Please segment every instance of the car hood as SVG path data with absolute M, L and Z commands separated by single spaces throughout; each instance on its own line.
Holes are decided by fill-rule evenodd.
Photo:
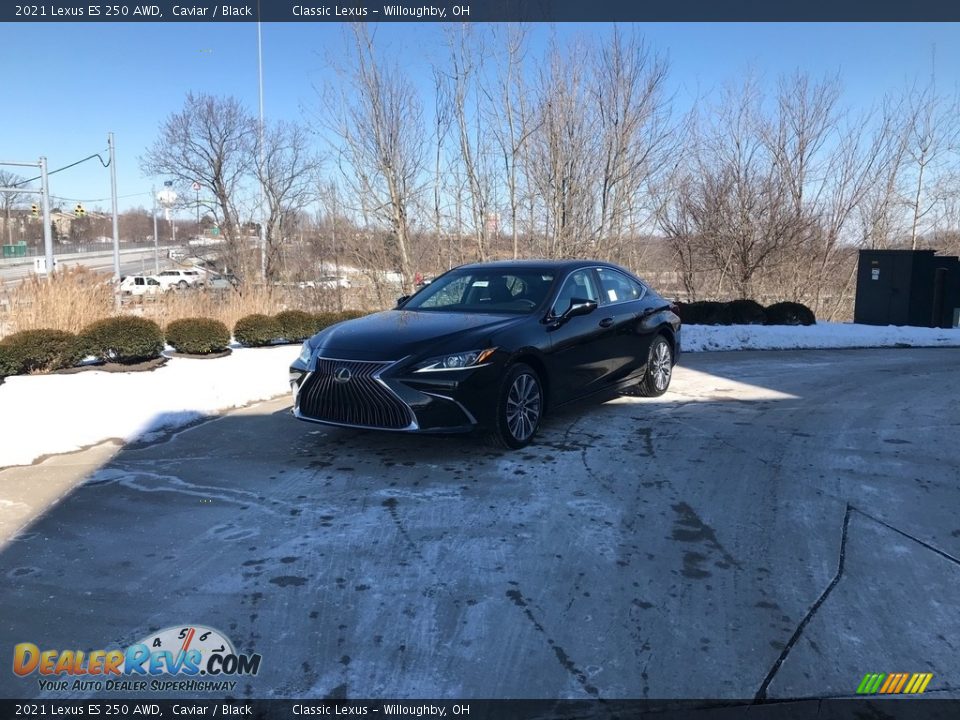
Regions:
M 486 344 L 492 332 L 523 321 L 530 316 L 424 311 L 391 310 L 340 323 L 321 332 L 311 340 L 311 346 L 323 356 L 344 359 L 377 360 L 397 360 L 412 355 L 424 358 L 433 354 L 478 349 L 470 343 Z

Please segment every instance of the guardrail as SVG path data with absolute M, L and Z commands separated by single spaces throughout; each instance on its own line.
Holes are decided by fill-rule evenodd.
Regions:
M 112 256 L 114 251 L 112 249 L 66 253 L 55 253 L 54 258 L 58 261 L 76 260 L 84 258 L 107 257 Z M 21 265 L 32 265 L 37 257 L 44 257 L 44 254 L 10 258 L 0 258 L 0 267 L 11 267 Z M 154 248 L 151 244 L 149 247 L 124 247 L 120 249 L 120 255 L 143 252 L 153 252 Z M 166 257 L 167 250 L 174 246 L 159 246 L 158 250 Z

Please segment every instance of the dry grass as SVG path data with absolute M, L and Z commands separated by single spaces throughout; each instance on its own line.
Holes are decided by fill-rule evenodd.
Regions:
M 55 273 L 50 280 L 36 276 L 30 276 L 4 294 L 0 327 L 4 328 L 6 334 L 21 330 L 47 328 L 75 332 L 89 323 L 114 314 L 114 298 L 109 276 L 91 271 L 81 266 Z
M 91 272 L 81 267 L 59 272 L 49 281 L 32 276 L 0 297 L 0 337 L 21 330 L 47 328 L 77 332 L 90 322 L 120 314 L 134 314 L 154 319 L 163 327 L 173 320 L 195 317 L 204 317 L 220 320 L 231 329 L 239 318 L 254 313 L 273 314 L 290 308 L 315 312 L 345 309 L 362 310 L 371 307 L 366 293 L 359 289 L 337 291 L 261 285 L 244 286 L 241 292 L 230 290 L 220 291 L 200 289 L 173 291 L 150 297 L 126 298 L 117 312 L 109 274 Z

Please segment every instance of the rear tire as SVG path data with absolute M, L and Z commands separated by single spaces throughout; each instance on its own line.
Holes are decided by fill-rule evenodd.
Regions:
M 518 449 L 526 446 L 532 441 L 539 428 L 545 406 L 541 380 L 534 369 L 523 363 L 517 363 L 511 367 L 504 378 L 497 395 L 494 426 L 488 437 L 492 444 L 510 449 Z
M 184 290 L 187 289 L 188 285 L 187 281 L 183 280 L 179 281 L 178 286 L 180 290 Z
M 637 385 L 637 391 L 640 396 L 647 397 L 660 397 L 667 391 L 672 377 L 673 361 L 673 355 L 670 343 L 663 335 L 657 335 L 651 345 L 645 372 L 643 377 Z

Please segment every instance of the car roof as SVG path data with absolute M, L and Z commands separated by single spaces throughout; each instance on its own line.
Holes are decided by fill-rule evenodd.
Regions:
M 601 266 L 622 269 L 615 264 L 605 261 L 586 259 L 520 259 L 516 260 L 502 260 L 461 265 L 453 269 L 462 270 L 497 269 L 518 268 L 564 270 L 570 270 L 585 267 L 592 267 Z

